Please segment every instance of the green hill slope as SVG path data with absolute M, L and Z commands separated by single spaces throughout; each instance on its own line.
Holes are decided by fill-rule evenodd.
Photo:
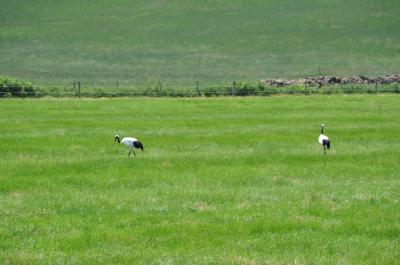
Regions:
M 125 83 L 161 80 L 183 84 L 192 83 L 196 80 L 211 82 L 219 82 L 231 80 L 257 80 L 262 78 L 283 76 L 287 77 L 310 76 L 322 74 L 350 75 L 355 74 L 371 75 L 398 72 L 400 68 L 400 3 L 396 0 L 348 0 L 311 0 L 295 1 L 289 0 L 247 1 L 242 0 L 200 1 L 118 1 L 100 0 L 94 1 L 4 0 L 0 9 L 0 74 L 30 80 L 42 84 L 64 84 L 76 79 L 93 84 L 111 84 L 118 80 Z

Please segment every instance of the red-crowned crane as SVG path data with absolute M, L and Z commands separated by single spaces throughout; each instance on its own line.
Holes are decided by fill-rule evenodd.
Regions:
M 123 144 L 129 148 L 129 151 L 128 156 L 130 156 L 131 152 L 132 151 L 136 157 L 136 154 L 134 150 L 135 148 L 137 149 L 141 149 L 143 153 L 143 145 L 138 139 L 131 137 L 124 137 L 121 142 L 120 139 L 119 135 L 115 135 L 114 142 L 117 142 Z
M 324 124 L 321 124 L 321 130 L 320 137 L 319 135 L 318 141 L 323 147 L 324 154 L 326 153 L 326 149 L 330 149 L 330 142 L 329 138 L 325 135 L 323 134 L 324 132 L 323 133 L 324 128 Z

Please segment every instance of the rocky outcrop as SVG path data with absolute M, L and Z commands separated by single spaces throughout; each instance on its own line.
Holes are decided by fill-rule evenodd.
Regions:
M 400 83 L 400 74 L 393 74 L 391 75 L 379 76 L 375 77 L 371 77 L 371 78 L 363 76 L 340 77 L 334 76 L 325 76 L 304 78 L 291 80 L 286 79 L 282 78 L 276 79 L 269 79 L 263 80 L 261 81 L 267 84 L 267 85 L 280 87 L 284 86 L 299 85 L 316 86 L 320 86 L 330 84 L 371 84 L 375 83 L 382 84 L 396 83 Z

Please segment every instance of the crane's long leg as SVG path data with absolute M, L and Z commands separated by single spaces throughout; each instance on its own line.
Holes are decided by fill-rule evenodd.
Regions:
M 133 142 L 131 149 L 133 153 L 135 156 L 136 158 L 136 154 L 134 150 L 135 146 Z
M 128 157 L 129 157 L 131 153 L 131 149 L 129 149 Z

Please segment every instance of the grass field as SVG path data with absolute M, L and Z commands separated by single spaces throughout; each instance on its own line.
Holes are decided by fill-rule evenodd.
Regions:
M 170 83 L 193 85 L 198 79 L 202 83 L 232 82 L 232 80 L 257 81 L 264 78 L 279 77 L 300 77 L 326 74 L 348 76 L 356 74 L 373 75 L 399 72 L 400 58 L 400 5 L 398 0 L 300 0 L 274 0 L 264 1 L 256 0 L 186 1 L 76 0 L 65 1 L 55 0 L 3 0 L 0 9 L 0 74 L 30 81 L 35 84 L 68 85 L 79 79 L 86 85 L 115 85 L 118 79 L 122 86 L 161 80 Z
M 381 264 L 399 264 L 400 256 L 400 145 L 398 139 L 400 128 L 400 97 L 392 95 L 280 96 L 263 98 L 163 99 L 138 98 L 130 99 L 77 100 L 73 99 L 2 100 L 0 107 L 0 264 Z M 112 143 L 115 132 L 123 136 L 133 135 L 144 141 L 145 151 L 128 159 L 126 147 Z M 332 148 L 325 157 L 317 141 L 321 121 L 326 123 L 326 133 L 332 140 Z

